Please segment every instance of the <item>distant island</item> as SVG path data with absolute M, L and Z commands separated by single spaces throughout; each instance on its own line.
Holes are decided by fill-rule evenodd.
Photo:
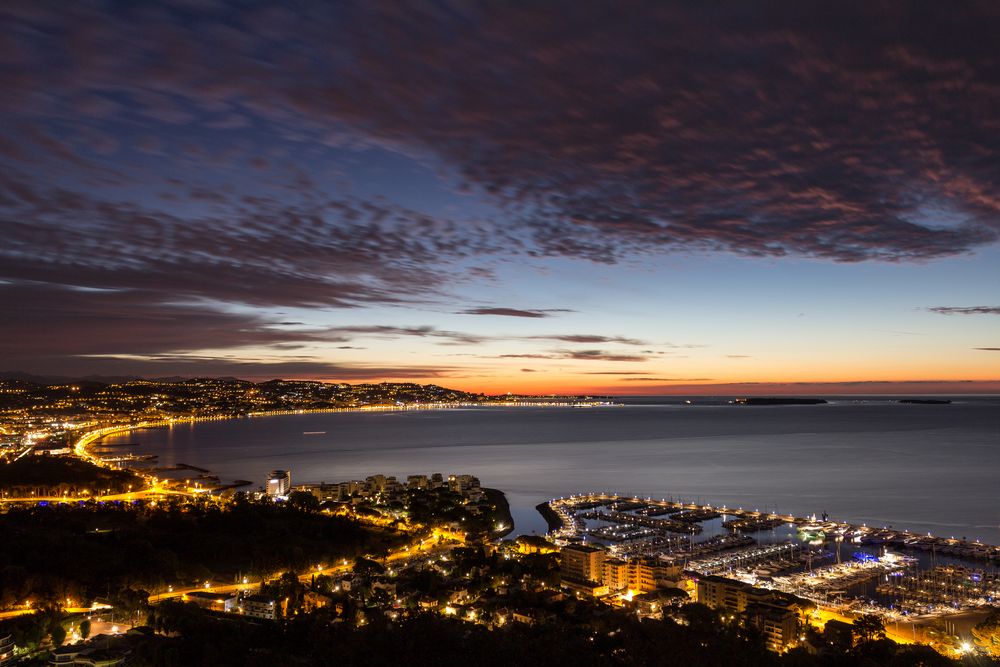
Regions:
M 920 404 L 929 405 L 950 404 L 953 402 L 948 399 L 902 399 L 897 402 L 903 404 Z
M 738 405 L 759 406 L 794 405 L 812 405 L 827 404 L 827 400 L 812 398 L 788 398 L 766 397 L 751 397 L 749 398 L 739 398 L 734 400 L 733 403 Z

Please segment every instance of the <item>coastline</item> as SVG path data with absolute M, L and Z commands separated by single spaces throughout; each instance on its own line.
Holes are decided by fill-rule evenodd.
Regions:
M 555 401 L 547 402 L 537 402 L 507 401 L 509 402 L 482 403 L 478 402 L 409 404 L 401 405 L 375 405 L 335 408 L 278 410 L 254 412 L 235 415 L 215 415 L 195 417 L 179 417 L 140 422 L 133 424 L 119 424 L 86 431 L 78 437 L 72 448 L 73 454 L 97 465 L 102 465 L 101 460 L 90 453 L 87 448 L 103 438 L 113 435 L 119 435 L 141 430 L 170 427 L 180 424 L 189 424 L 214 421 L 223 421 L 259 417 L 358 412 L 395 412 L 473 408 L 520 407 L 571 407 L 590 404 L 586 402 Z
M 351 412 L 383 412 L 425 410 L 439 410 L 469 407 L 485 407 L 486 404 L 446 403 L 432 404 L 411 404 L 399 406 L 382 405 L 339 408 L 302 409 L 253 412 L 236 415 L 217 415 L 194 417 L 179 417 L 140 422 L 132 424 L 119 424 L 86 431 L 78 437 L 71 450 L 75 455 L 97 465 L 102 465 L 102 461 L 89 452 L 87 448 L 105 437 L 130 433 L 134 431 L 171 427 L 177 425 L 260 417 Z
M 537 505 L 535 508 L 542 516 L 545 520 L 547 524 L 549 532 L 554 532 L 563 528 L 564 524 L 559 516 L 551 507 L 549 502 L 544 502 Z
M 495 539 L 501 539 L 514 532 L 515 528 L 514 521 L 510 511 L 510 506 L 508 501 L 504 492 L 498 489 L 483 487 L 483 491 L 489 501 L 496 509 L 496 514 L 504 528 L 500 530 L 491 532 L 491 536 Z
M 663 418 L 691 426 L 681 434 L 702 432 L 701 425 L 714 414 L 636 408 L 620 411 L 547 409 L 494 411 L 470 409 L 445 412 L 386 411 L 384 405 L 377 413 L 338 417 L 298 410 L 282 412 L 285 416 L 260 421 L 238 420 L 108 437 L 86 448 L 96 456 L 109 460 L 103 443 L 141 442 L 143 446 L 127 451 L 160 453 L 160 464 L 139 463 L 136 467 L 176 488 L 185 476 L 206 486 L 196 473 L 159 472 L 152 467 L 182 461 L 214 470 L 226 482 L 238 479 L 259 480 L 272 468 L 296 468 L 296 483 L 362 478 L 373 472 L 396 475 L 422 471 L 425 459 L 432 470 L 459 468 L 482 477 L 483 486 L 520 491 L 510 497 L 511 512 L 517 511 L 515 531 L 544 533 L 552 525 L 531 501 L 581 489 L 618 489 L 642 495 L 719 499 L 732 505 L 806 516 L 822 510 L 854 523 L 872 526 L 907 528 L 922 535 L 975 538 L 998 545 L 1000 539 L 970 504 L 957 497 L 946 505 L 921 502 L 905 474 L 889 470 L 888 488 L 913 502 L 892 502 L 886 507 L 866 502 L 882 488 L 881 477 L 867 486 L 858 486 L 857 496 L 834 497 L 801 495 L 777 503 L 768 489 L 755 490 L 747 481 L 748 495 L 728 495 L 717 480 L 706 479 L 705 489 L 684 487 L 685 479 L 666 476 L 663 490 L 645 463 L 604 482 L 601 474 L 576 471 L 576 465 L 539 474 L 528 466 L 512 465 L 493 444 L 531 442 L 541 437 L 532 430 L 520 440 L 521 420 L 540 425 L 546 443 L 541 447 L 508 450 L 530 463 L 535 456 L 550 457 L 566 451 L 582 451 L 590 463 L 612 460 L 616 454 L 606 446 L 591 443 L 595 430 L 602 440 L 615 443 L 606 432 L 623 418 L 656 425 Z M 882 405 L 876 407 L 856 406 L 844 409 L 847 418 L 856 419 L 864 442 L 909 442 L 910 434 L 889 432 L 882 441 L 882 429 L 868 427 L 872 416 L 911 421 L 907 407 Z M 797 436 L 784 435 L 781 425 L 754 440 L 762 443 L 764 459 L 787 471 L 790 467 L 768 453 L 771 439 L 779 452 L 786 446 L 806 450 Z M 819 437 L 805 439 L 829 447 L 831 452 L 855 450 L 853 439 L 825 430 Z M 977 430 L 961 431 L 969 443 L 981 443 L 980 428 L 985 408 L 958 406 L 959 412 L 966 411 Z M 915 461 L 935 453 L 936 436 L 915 440 Z M 633 447 L 627 451 L 649 457 L 651 464 L 662 465 L 661 449 L 643 446 Z M 163 419 L 120 424 L 108 430 L 123 433 L 147 425 L 169 426 Z M 579 434 L 579 445 L 549 444 L 551 434 Z M 937 418 L 919 407 L 913 411 L 920 425 L 933 425 L 950 417 Z M 747 412 L 745 417 L 732 417 L 733 428 L 765 418 Z M 702 446 L 682 440 L 666 444 L 686 452 Z M 300 437 L 300 432 L 327 429 L 331 435 L 318 438 Z M 386 453 L 368 447 L 369 438 L 394 451 Z M 893 466 L 913 467 L 910 458 L 902 457 Z M 798 409 L 788 408 L 774 417 L 799 414 Z M 732 415 L 745 414 L 737 408 L 718 408 Z M 730 452 L 729 441 L 720 437 L 719 447 Z M 834 486 L 834 480 L 824 479 L 820 491 Z M 702 462 L 695 459 L 689 469 L 702 470 Z M 802 494 L 802 483 L 788 487 Z M 483 425 L 489 426 L 484 436 L 476 435 Z M 842 467 L 849 471 L 858 467 L 847 462 Z M 835 414 L 820 423 L 842 419 Z M 266 465 L 253 459 L 267 456 Z M 516 430 L 506 435 L 506 423 Z M 199 420 L 222 420 L 219 415 Z M 299 458 L 286 459 L 286 451 Z

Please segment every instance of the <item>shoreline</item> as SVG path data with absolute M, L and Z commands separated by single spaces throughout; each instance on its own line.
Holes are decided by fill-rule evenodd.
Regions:
M 482 487 L 483 491 L 487 498 L 496 508 L 496 513 L 500 516 L 503 529 L 495 531 L 491 531 L 490 535 L 494 539 L 501 539 L 514 532 L 516 526 L 510 511 L 510 506 L 505 494 L 502 490 L 486 487 Z
M 562 529 L 564 527 L 564 523 L 556 512 L 550 507 L 550 500 L 539 504 L 535 506 L 536 511 L 541 514 L 546 523 L 548 528 L 548 532 L 555 532 Z
M 593 406 L 597 405 L 615 407 L 621 405 L 590 401 L 549 401 L 543 402 L 511 401 L 491 403 L 431 403 L 396 405 L 377 405 L 335 408 L 297 409 L 251 412 L 235 415 L 216 415 L 193 417 L 176 417 L 129 424 L 114 425 L 87 431 L 78 437 L 71 448 L 73 454 L 101 466 L 101 460 L 93 455 L 86 449 L 105 437 L 142 430 L 171 427 L 180 424 L 191 424 L 205 422 L 234 420 L 247 418 L 315 414 L 363 412 L 394 412 L 477 408 L 524 407 L 560 407 Z
M 342 408 L 305 409 L 255 412 L 238 415 L 175 418 L 109 426 L 86 431 L 76 439 L 71 448 L 73 455 L 94 465 L 108 468 L 107 462 L 91 452 L 91 448 L 100 445 L 104 438 L 145 430 L 168 428 L 178 425 L 217 421 L 232 421 L 246 418 L 356 412 L 391 412 L 506 407 L 561 407 L 570 408 L 581 405 L 591 406 L 589 402 L 559 402 L 542 403 L 520 402 L 490 403 L 437 403 L 398 405 L 379 405 Z M 493 502 L 505 528 L 490 534 L 495 539 L 502 539 L 515 531 L 516 527 L 506 495 L 502 490 L 483 487 L 488 498 Z M 150 471 L 141 469 L 121 468 L 130 471 L 144 479 L 155 475 Z M 180 463 L 185 468 L 209 475 L 211 470 Z M 224 490 L 246 480 L 234 480 L 230 483 L 220 484 L 217 490 Z M 251 483 L 238 485 L 245 486 Z

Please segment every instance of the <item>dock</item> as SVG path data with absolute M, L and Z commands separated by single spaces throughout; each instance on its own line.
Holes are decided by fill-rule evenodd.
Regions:
M 815 517 L 804 517 L 676 500 L 644 498 L 607 493 L 594 493 L 554 499 L 545 504 L 551 513 L 546 516 L 554 526 L 557 519 L 560 526 L 550 533 L 558 540 L 582 537 L 586 527 L 583 519 L 595 519 L 680 533 L 697 533 L 701 531 L 697 522 L 722 516 L 727 519 L 722 525 L 733 532 L 754 532 L 788 524 L 796 525 L 800 530 L 838 541 L 873 546 L 883 546 L 909 551 L 925 551 L 964 559 L 1000 562 L 1000 547 L 966 539 L 946 538 L 887 528 L 879 528 L 831 520 L 817 521 Z

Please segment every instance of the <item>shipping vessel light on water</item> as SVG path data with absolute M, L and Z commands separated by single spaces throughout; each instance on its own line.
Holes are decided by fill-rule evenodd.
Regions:
M 302 433 L 304 434 L 302 435 L 320 435 L 328 433 L 325 431 L 306 431 Z

